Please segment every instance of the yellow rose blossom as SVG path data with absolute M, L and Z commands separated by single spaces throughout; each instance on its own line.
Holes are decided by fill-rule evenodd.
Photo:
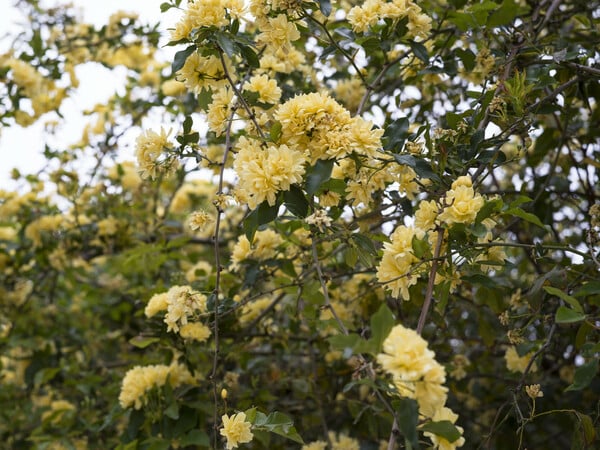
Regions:
M 277 193 L 281 191 L 287 191 L 292 184 L 301 182 L 304 172 L 306 159 L 302 153 L 286 145 L 277 146 L 271 145 L 266 149 L 262 149 L 254 143 L 252 143 L 246 139 L 239 139 L 238 144 L 238 151 L 234 164 L 234 169 L 237 173 L 239 178 L 239 189 L 245 191 L 249 206 L 252 210 L 266 200 L 271 205 L 275 204 Z
M 182 326 L 179 331 L 179 335 L 183 338 L 187 340 L 192 340 L 200 342 L 204 342 L 209 338 L 211 334 L 211 330 L 205 325 L 199 322 L 194 322 L 192 323 L 188 323 Z
M 141 409 L 144 405 L 146 401 L 145 394 L 153 388 L 165 386 L 168 378 L 170 385 L 174 388 L 184 384 L 195 384 L 195 379 L 183 364 L 174 363 L 169 366 L 163 365 L 136 366 L 128 371 L 123 379 L 119 399 L 120 404 L 122 408 L 128 408 Z
M 452 442 L 449 441 L 443 437 L 430 432 L 424 432 L 425 436 L 430 438 L 434 446 L 434 449 L 445 450 L 453 450 L 464 445 L 465 441 L 463 436 Z M 437 410 L 431 418 L 434 422 L 444 421 L 448 421 L 455 424 L 459 416 L 453 412 L 450 408 L 442 407 Z M 462 427 L 456 426 L 457 430 L 462 434 L 464 430 Z
M 172 286 L 167 293 L 167 313 L 163 321 L 167 324 L 167 331 L 179 332 L 180 326 L 186 325 L 189 319 L 197 314 L 202 314 L 206 312 L 207 308 L 207 297 L 199 292 L 195 291 L 189 286 Z
M 447 397 L 447 388 L 442 384 L 446 381 L 445 370 L 435 359 L 435 353 L 428 349 L 428 343 L 415 331 L 397 324 L 391 331 L 383 344 L 383 352 L 377 356 L 377 360 L 384 370 L 392 375 L 393 383 L 401 395 L 418 400 L 420 413 L 428 417 L 432 417 L 437 409 L 444 405 Z
M 274 48 L 278 48 L 285 51 L 291 47 L 291 42 L 300 39 L 300 34 L 296 26 L 293 22 L 289 22 L 287 16 L 284 14 L 280 14 L 276 17 L 269 17 L 264 25 L 261 29 L 262 33 L 258 35 L 258 42 Z
M 380 283 L 383 283 L 386 288 L 391 291 L 394 297 L 402 297 L 405 301 L 410 299 L 408 288 L 417 282 L 418 274 L 413 272 L 413 263 L 417 261 L 412 249 L 412 240 L 416 232 L 414 228 L 401 225 L 394 232 L 391 236 L 391 241 L 384 244 L 384 251 L 382 259 L 377 269 L 377 278 Z
M 252 77 L 243 85 L 243 89 L 247 91 L 255 92 L 259 94 L 259 101 L 268 104 L 278 104 L 282 91 L 277 85 L 277 81 L 268 77 L 269 76 L 262 74 L 264 75 L 256 75 Z
M 471 224 L 475 219 L 477 214 L 484 204 L 484 200 L 482 196 L 474 192 L 470 177 L 461 177 L 452 184 L 452 189 L 447 192 L 444 201 L 445 208 L 439 217 L 441 221 L 449 225 L 456 223 Z
M 162 293 L 156 294 L 151 297 L 146 306 L 144 312 L 147 318 L 150 318 L 162 311 L 166 311 L 168 309 L 167 294 L 166 292 Z
M 141 177 L 144 178 L 156 179 L 160 174 L 169 172 L 177 167 L 177 161 L 169 157 L 167 151 L 171 146 L 168 140 L 168 136 L 170 133 L 161 128 L 160 135 L 152 130 L 147 130 L 138 137 L 136 141 L 136 155 Z
M 253 434 L 251 430 L 252 423 L 246 421 L 246 416 L 244 412 L 240 412 L 231 416 L 223 415 L 222 418 L 223 426 L 219 433 L 227 439 L 226 446 L 227 450 L 238 448 L 239 444 L 252 442 Z
M 507 348 L 505 355 L 505 359 L 507 368 L 512 372 L 524 372 L 526 368 L 534 354 L 533 351 L 523 356 L 519 356 L 515 347 L 511 346 Z M 535 362 L 531 365 L 530 372 L 534 372 L 538 369 Z

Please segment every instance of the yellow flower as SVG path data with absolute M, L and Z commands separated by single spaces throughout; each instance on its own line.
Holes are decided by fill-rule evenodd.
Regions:
M 275 205 L 278 191 L 288 191 L 292 184 L 301 182 L 305 169 L 306 158 L 303 153 L 285 145 L 277 146 L 271 145 L 265 151 L 256 144 L 246 139 L 239 139 L 238 144 L 239 150 L 234 163 L 234 169 L 239 177 L 239 189 L 247 195 L 248 206 L 253 209 L 266 200 L 271 205 Z
M 204 342 L 209 338 L 211 334 L 211 330 L 205 325 L 199 322 L 195 322 L 193 323 L 188 323 L 184 325 L 180 328 L 179 333 L 181 337 L 188 340 L 192 340 L 200 342 Z
M 226 446 L 227 450 L 237 448 L 239 444 L 251 442 L 253 438 L 253 434 L 251 431 L 251 423 L 247 422 L 245 413 L 241 412 L 231 416 L 225 415 L 222 416 L 223 426 L 219 433 L 226 438 L 227 442 Z
M 418 274 L 413 273 L 413 263 L 418 260 L 414 255 L 412 249 L 412 240 L 415 235 L 415 228 L 400 225 L 391 236 L 391 242 L 384 243 L 384 251 L 382 259 L 377 269 L 377 277 L 378 281 L 384 284 L 387 289 L 391 291 L 394 297 L 402 297 L 405 301 L 410 299 L 408 288 L 417 282 Z
M 156 294 L 151 297 L 145 309 L 145 314 L 147 318 L 151 318 L 159 312 L 161 311 L 165 311 L 168 309 L 167 296 L 167 292 L 164 293 Z
M 543 392 L 541 389 L 540 384 L 533 384 L 525 387 L 525 390 L 528 396 L 532 399 L 539 398 L 544 396 Z
M 272 18 L 268 18 L 268 20 L 261 29 L 262 33 L 258 37 L 258 42 L 276 48 L 280 48 L 285 51 L 291 47 L 291 42 L 300 39 L 300 34 L 296 26 L 293 22 L 289 22 L 285 14 L 280 14 L 276 17 Z
M 200 210 L 192 213 L 188 220 L 188 225 L 191 230 L 195 231 L 203 229 L 207 224 L 211 223 L 214 219 L 210 214 L 205 211 Z
M 435 359 L 435 353 L 428 349 L 428 344 L 416 331 L 408 329 L 401 325 L 397 325 L 393 328 L 383 344 L 383 352 L 377 356 L 377 360 L 384 370 L 392 375 L 394 384 L 402 396 L 417 399 L 420 413 L 428 417 L 432 417 L 437 409 L 444 406 L 447 396 L 447 389 L 443 384 L 445 380 L 445 369 Z
M 453 183 L 451 190 L 446 193 L 444 211 L 439 215 L 440 220 L 450 225 L 454 223 L 458 223 L 469 224 L 473 222 L 484 203 L 484 198 L 480 195 L 475 193 L 473 187 L 469 185 L 472 181 L 467 177 L 461 177 Z
M 136 141 L 136 155 L 142 178 L 149 178 L 153 179 L 157 178 L 159 174 L 168 172 L 176 168 L 176 160 L 169 158 L 165 151 L 171 146 L 168 141 L 168 136 L 170 132 L 166 132 L 161 127 L 160 135 L 152 130 L 147 130 L 138 137 Z
M 270 78 L 266 75 L 255 75 L 243 85 L 244 90 L 259 93 L 259 101 L 268 104 L 274 104 L 278 103 L 282 92 L 278 86 L 276 80 Z
M 145 394 L 153 388 L 164 386 L 168 379 L 172 387 L 174 388 L 183 384 L 193 384 L 195 379 L 183 364 L 174 363 L 169 366 L 163 365 L 136 366 L 128 371 L 123 379 L 119 399 L 120 404 L 122 408 L 129 408 L 140 409 L 146 402 Z
M 515 347 L 512 346 L 507 348 L 505 355 L 506 365 L 508 369 L 512 372 L 524 372 L 531 358 L 533 357 L 534 353 L 533 351 L 523 356 L 519 356 Z M 538 369 L 534 361 L 530 369 L 531 372 L 534 372 Z
M 434 445 L 434 449 L 447 450 L 453 450 L 461 446 L 466 442 L 463 436 L 452 442 L 450 442 L 442 437 L 430 432 L 424 432 L 425 436 L 429 437 Z M 438 409 L 432 417 L 433 422 L 445 421 L 449 421 L 454 424 L 458 418 L 458 415 L 453 412 L 450 408 L 444 407 Z M 457 426 L 458 431 L 462 434 L 463 432 L 463 428 Z
M 424 235 L 425 232 L 434 229 L 435 219 L 437 218 L 439 211 L 438 206 L 435 200 L 429 201 L 423 201 L 419 204 L 419 208 L 415 213 L 415 226 L 419 232 L 418 234 L 422 233 Z

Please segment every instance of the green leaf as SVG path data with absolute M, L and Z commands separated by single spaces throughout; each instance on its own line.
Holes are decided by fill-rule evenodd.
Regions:
M 328 17 L 331 13 L 332 9 L 331 2 L 330 0 L 318 0 L 319 6 L 321 11 L 325 17 Z
M 373 350 L 373 354 L 377 354 L 381 352 L 384 340 L 386 339 L 395 323 L 394 315 L 384 302 L 376 313 L 372 316 L 370 321 L 371 329 L 371 337 L 368 341 L 372 342 Z
M 396 400 L 391 403 L 398 416 L 398 426 L 405 439 L 406 447 L 410 449 L 419 449 L 417 428 L 418 420 L 418 405 L 415 399 L 401 398 L 400 400 Z
M 512 0 L 505 0 L 500 7 L 489 16 L 487 23 L 488 27 L 497 27 L 510 24 L 519 13 L 519 8 L 517 4 Z
M 176 401 L 172 401 L 169 405 L 164 411 L 164 414 L 168 417 L 174 420 L 180 419 L 179 418 L 179 407 Z
M 427 48 L 422 44 L 418 42 L 412 41 L 409 44 L 415 56 L 426 64 L 430 63 L 429 62 L 429 58 Z
M 284 192 L 284 204 L 287 209 L 293 214 L 297 217 L 302 218 L 306 217 L 309 207 L 308 201 L 305 197 L 303 191 L 299 187 L 295 185 L 291 185 L 289 190 Z
M 276 143 L 279 139 L 281 135 L 282 127 L 282 126 L 281 122 L 277 121 L 275 121 L 271 127 L 270 132 L 270 138 L 272 142 Z
M 443 421 L 433 422 L 429 422 L 422 425 L 419 429 L 424 432 L 430 432 L 445 439 L 450 443 L 454 442 L 459 439 L 462 435 L 453 423 L 449 421 L 445 420 Z
M 160 341 L 160 338 L 156 337 L 149 337 L 138 336 L 131 338 L 129 341 L 130 344 L 138 348 L 145 348 L 152 344 Z
M 266 200 L 264 201 L 243 220 L 243 229 L 246 236 L 249 241 L 252 242 L 255 233 L 259 226 L 269 223 L 276 219 L 279 211 L 279 206 L 277 203 L 271 207 Z
M 210 439 L 208 435 L 204 431 L 198 430 L 192 430 L 184 436 L 180 441 L 180 447 L 195 446 L 201 446 L 206 447 L 210 446 Z
M 226 34 L 222 32 L 215 32 L 213 35 L 214 38 L 223 52 L 230 58 L 232 57 L 237 46 L 233 40 Z
M 174 74 L 179 71 L 184 65 L 187 59 L 196 49 L 196 45 L 190 45 L 186 49 L 179 51 L 175 54 L 173 62 L 171 67 L 173 75 Z
M 598 372 L 599 362 L 597 358 L 595 358 L 576 368 L 574 376 L 574 382 L 564 391 L 572 391 L 581 390 L 587 387 L 597 375 Z
M 258 57 L 256 53 L 250 46 L 244 45 L 239 45 L 240 50 L 243 57 L 246 62 L 250 68 L 257 68 L 261 65 Z
M 411 155 L 402 155 L 394 154 L 394 158 L 398 163 L 403 165 L 407 165 L 412 168 L 419 177 L 424 178 L 431 179 L 435 181 L 439 180 L 439 176 L 433 171 L 429 163 L 425 160 L 416 158 Z
M 165 439 L 152 437 L 152 438 L 147 439 L 141 443 L 141 444 L 145 450 L 169 450 L 171 446 L 170 441 Z
M 306 178 L 306 191 L 308 195 L 312 195 L 319 190 L 322 184 L 330 179 L 333 166 L 334 162 L 333 158 L 328 160 L 318 160 L 316 164 L 312 168 L 308 174 Z
M 543 288 L 546 292 L 559 298 L 563 300 L 567 303 L 576 311 L 583 314 L 584 310 L 578 300 L 559 289 L 551 286 L 544 286 Z
M 191 130 L 193 124 L 193 120 L 191 116 L 186 116 L 184 121 L 183 124 L 183 129 L 184 135 L 189 134 Z
M 556 323 L 563 324 L 574 323 L 582 321 L 586 318 L 585 314 L 566 307 L 561 305 L 558 309 L 556 313 L 555 320 Z
M 404 142 L 408 135 L 409 121 L 407 117 L 403 117 L 393 121 L 385 127 L 384 138 L 384 149 L 389 150 L 395 150 L 396 152 L 400 151 L 404 144 Z
M 572 294 L 576 297 L 584 297 L 597 294 L 600 294 L 600 281 L 593 281 L 585 283 L 580 288 Z
M 351 333 L 347 335 L 340 334 L 331 336 L 327 339 L 332 349 L 342 351 L 349 349 L 353 351 L 359 346 L 362 339 L 359 335 Z
M 165 12 L 174 6 L 166 2 L 162 2 L 160 6 L 160 11 L 164 13 Z
M 575 412 L 580 425 L 583 435 L 585 448 L 590 448 L 596 438 L 596 431 L 594 427 L 594 423 L 591 418 L 591 417 L 578 411 Z
M 545 228 L 541 221 L 540 221 L 538 217 L 533 214 L 526 212 L 520 208 L 510 208 L 504 213 L 518 217 L 536 225 L 542 228 Z

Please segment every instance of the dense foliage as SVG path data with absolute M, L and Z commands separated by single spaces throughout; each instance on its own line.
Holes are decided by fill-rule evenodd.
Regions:
M 82 22 L 72 6 L 45 7 L 36 0 L 17 1 L 27 24 L 0 58 L 0 122 L 3 128 L 46 122 L 48 138 L 58 136 L 69 120 L 61 115 L 65 102 L 78 90 L 80 68 L 94 64 L 127 72 L 126 84 L 106 102 L 80 114 L 88 121 L 78 143 L 49 139 L 44 152 L 48 164 L 39 173 L 12 172 L 14 191 L 0 191 L 0 439 L 4 448 L 37 449 L 300 448 L 304 449 L 483 448 L 497 449 L 596 448 L 600 441 L 599 329 L 600 325 L 600 4 L 594 0 L 400 0 L 332 1 L 268 0 L 169 0 L 160 9 L 181 14 L 167 36 L 129 12 L 116 12 L 102 28 Z M 158 42 L 175 49 L 173 61 L 165 61 Z

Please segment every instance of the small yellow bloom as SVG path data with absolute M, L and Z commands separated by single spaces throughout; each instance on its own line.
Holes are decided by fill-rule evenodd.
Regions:
M 539 398 L 544 396 L 543 392 L 541 389 L 540 384 L 533 384 L 525 387 L 525 390 L 528 396 L 532 399 Z
M 251 442 L 253 438 L 253 434 L 251 431 L 251 423 L 247 422 L 245 413 L 241 412 L 231 416 L 225 415 L 222 416 L 223 426 L 219 433 L 226 438 L 227 442 L 226 446 L 227 450 L 237 448 L 239 444 Z

